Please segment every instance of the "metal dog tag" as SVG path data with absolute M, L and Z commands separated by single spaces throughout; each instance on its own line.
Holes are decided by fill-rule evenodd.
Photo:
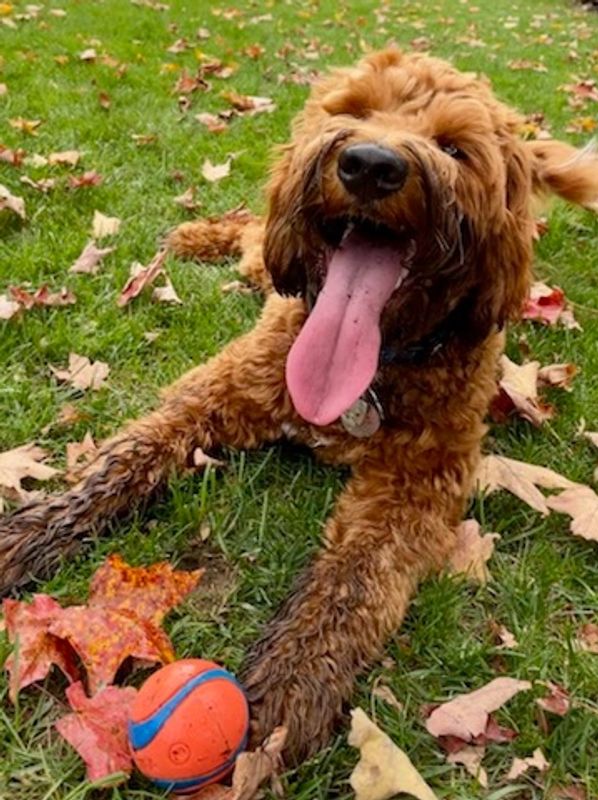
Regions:
M 357 438 L 366 438 L 373 435 L 380 427 L 382 419 L 381 413 L 375 403 L 371 402 L 362 397 L 357 400 L 341 417 L 341 422 L 345 430 L 351 435 Z

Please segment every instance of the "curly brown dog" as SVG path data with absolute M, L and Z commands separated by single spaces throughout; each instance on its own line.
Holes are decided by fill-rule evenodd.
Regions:
M 353 472 L 326 527 L 324 549 L 298 580 L 290 596 L 248 655 L 242 676 L 251 702 L 256 736 L 264 735 L 278 722 L 289 725 L 288 756 L 297 759 L 325 744 L 357 677 L 381 651 L 386 638 L 398 627 L 419 581 L 446 564 L 473 482 L 506 321 L 517 317 L 528 289 L 534 230 L 532 195 L 553 190 L 570 201 L 590 206 L 598 200 L 598 158 L 558 142 L 522 142 L 518 137 L 521 118 L 495 98 L 485 82 L 437 60 L 392 49 L 367 57 L 354 68 L 334 71 L 315 86 L 274 168 L 268 189 L 269 209 L 265 224 L 245 213 L 183 225 L 170 236 L 170 246 L 179 255 L 206 260 L 241 253 L 241 273 L 270 293 L 257 327 L 169 387 L 158 410 L 129 425 L 107 442 L 79 485 L 58 497 L 32 503 L 0 520 L 0 590 L 6 592 L 32 575 L 46 573 L 74 543 L 154 491 L 175 469 L 187 466 L 196 447 L 254 448 L 286 437 L 310 446 L 325 462 L 349 465 Z

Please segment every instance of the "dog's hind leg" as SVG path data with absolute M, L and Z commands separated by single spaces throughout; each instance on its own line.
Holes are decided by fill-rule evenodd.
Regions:
M 189 372 L 167 390 L 161 406 L 147 416 L 131 423 L 105 443 L 79 483 L 64 494 L 33 502 L 0 518 L 0 595 L 33 576 L 47 575 L 67 552 L 83 537 L 100 532 L 115 517 L 128 511 L 167 480 L 173 471 L 191 465 L 195 447 L 207 450 L 220 446 L 248 448 L 280 438 L 282 421 L 295 417 L 285 388 L 284 369 L 286 354 L 304 318 L 303 304 L 297 300 L 286 300 L 274 295 L 267 304 L 261 319 L 252 331 L 236 340 L 207 363 Z
M 218 262 L 230 257 L 240 257 L 237 270 L 247 281 L 261 291 L 267 294 L 272 291 L 271 279 L 265 268 L 263 255 L 264 221 L 244 210 L 236 210 L 217 218 L 202 219 L 182 224 L 173 230 L 167 238 L 167 245 L 174 254 L 182 258 L 210 262 Z

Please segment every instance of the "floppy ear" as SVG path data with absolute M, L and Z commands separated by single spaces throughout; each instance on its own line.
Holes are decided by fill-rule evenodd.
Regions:
M 578 204 L 598 213 L 598 151 L 593 141 L 580 150 L 562 142 L 554 140 L 547 141 L 531 141 L 524 143 L 531 153 L 533 188 L 537 194 L 555 193 L 570 202 Z
M 478 287 L 473 291 L 469 324 L 472 335 L 481 339 L 488 335 L 493 329 L 500 328 L 508 321 L 519 319 L 530 285 L 533 254 L 533 220 L 530 208 L 532 181 L 528 155 L 520 142 L 515 141 L 506 146 L 504 155 L 506 171 L 506 209 L 501 223 L 490 230 L 479 247 L 477 256 L 478 266 Z

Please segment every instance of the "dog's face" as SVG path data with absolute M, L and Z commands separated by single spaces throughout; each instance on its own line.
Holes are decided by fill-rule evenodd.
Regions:
M 279 292 L 303 294 L 314 307 L 289 359 L 287 378 L 295 404 L 302 415 L 321 425 L 331 421 L 346 410 L 369 384 L 377 370 L 381 348 L 399 349 L 431 333 L 452 313 L 463 336 L 478 340 L 519 310 L 527 288 L 532 232 L 529 204 L 532 183 L 529 157 L 517 136 L 518 116 L 496 100 L 486 84 L 436 59 L 389 50 L 366 58 L 356 68 L 334 72 L 315 86 L 305 108 L 295 122 L 292 139 L 274 169 L 269 189 L 270 205 L 265 248 L 266 263 Z M 309 389 L 297 388 L 309 375 Z

